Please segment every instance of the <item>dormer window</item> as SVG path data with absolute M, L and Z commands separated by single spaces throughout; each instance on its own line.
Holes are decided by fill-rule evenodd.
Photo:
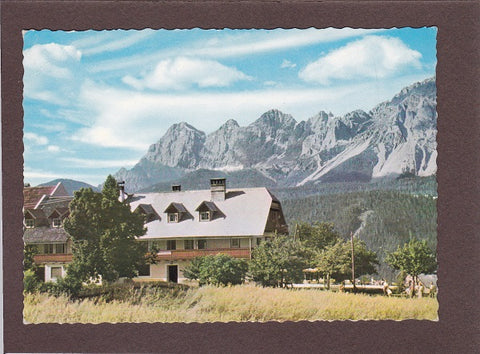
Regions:
M 182 218 L 187 212 L 186 208 L 181 203 L 177 203 L 173 202 L 166 208 L 164 212 L 167 213 L 167 222 L 170 223 L 177 223 L 183 220 L 182 219 Z
M 206 221 L 210 221 L 214 219 L 216 215 L 221 214 L 221 213 L 217 207 L 214 202 L 208 201 L 203 201 L 196 209 L 199 213 L 199 221 L 202 222 Z
M 44 210 L 28 209 L 25 211 L 24 218 L 24 224 L 27 229 L 43 226 L 48 226 L 49 224 L 47 219 L 43 211 Z
M 178 213 L 169 213 L 168 216 L 168 222 L 171 223 L 175 223 L 179 221 L 179 217 Z
M 25 219 L 25 227 L 28 228 L 33 228 L 35 227 L 35 223 L 34 219 Z
M 63 227 L 62 226 L 63 222 L 63 220 L 68 214 L 68 208 L 56 208 L 48 217 L 49 222 L 52 227 L 57 228 Z
M 209 211 L 202 211 L 204 212 L 200 212 L 200 221 L 209 221 L 211 220 L 211 216 L 209 215 L 211 215 Z
M 139 204 L 135 210 L 135 212 L 137 212 L 143 214 L 145 219 L 145 223 L 147 223 L 151 222 L 155 220 L 159 220 L 160 218 L 154 208 L 153 208 L 151 204 Z
M 52 226 L 56 228 L 58 228 L 62 226 L 62 219 L 60 218 L 53 218 L 52 221 Z

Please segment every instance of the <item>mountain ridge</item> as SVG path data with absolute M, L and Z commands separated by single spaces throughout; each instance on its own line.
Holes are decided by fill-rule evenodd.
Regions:
M 70 196 L 73 196 L 75 191 L 76 191 L 82 188 L 90 188 L 94 191 L 98 192 L 100 189 L 96 187 L 85 182 L 69 179 L 62 178 L 58 178 L 51 181 L 40 184 L 37 186 L 49 186 L 58 184 L 60 181 L 63 184 L 67 192 Z
M 404 87 L 392 99 L 378 104 L 368 112 L 358 109 L 339 117 L 323 111 L 304 121 L 296 121 L 294 117 L 277 109 L 271 109 L 247 126 L 241 126 L 233 119 L 229 119 L 216 130 L 208 135 L 185 122 L 172 125 L 156 143 L 152 144 L 142 159 L 131 170 L 121 169 L 114 175 L 118 179 L 125 180 L 127 189 L 134 192 L 152 185 L 176 180 L 195 170 L 201 169 L 217 171 L 255 171 L 276 183 L 278 187 L 299 186 L 312 183 L 358 180 L 367 182 L 379 178 L 393 178 L 408 170 L 419 176 L 428 176 L 436 173 L 436 94 L 435 77 Z

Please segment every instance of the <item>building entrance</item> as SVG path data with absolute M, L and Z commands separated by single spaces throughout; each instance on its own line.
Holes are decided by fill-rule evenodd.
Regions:
M 168 281 L 171 282 L 177 283 L 178 281 L 178 266 L 176 265 L 168 265 Z

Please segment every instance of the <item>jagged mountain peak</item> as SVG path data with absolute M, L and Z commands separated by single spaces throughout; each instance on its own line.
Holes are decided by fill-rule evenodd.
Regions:
M 333 113 L 329 112 L 328 113 L 322 110 L 322 111 L 311 117 L 306 121 L 309 122 L 309 123 L 315 125 L 320 123 L 325 124 L 328 120 L 333 118 L 334 117 Z
M 185 130 L 190 131 L 197 132 L 201 134 L 205 134 L 204 133 L 193 126 L 186 122 L 183 121 L 179 123 L 174 123 L 167 131 L 166 135 L 172 132 L 176 131 L 180 131 Z
M 290 114 L 286 114 L 277 109 L 271 109 L 260 116 L 253 124 L 254 125 L 282 126 L 284 125 L 291 126 L 296 124 L 296 120 Z
M 166 182 L 169 177 L 178 177 L 197 169 L 232 171 L 256 171 L 281 186 L 301 185 L 307 183 L 361 179 L 366 182 L 373 178 L 398 176 L 406 167 L 413 168 L 418 175 L 427 176 L 436 173 L 436 94 L 435 79 L 431 78 L 404 88 L 390 100 L 379 104 L 368 113 L 362 110 L 355 110 L 342 116 L 335 116 L 330 112 L 321 111 L 307 120 L 298 122 L 291 115 L 274 108 L 264 113 L 255 121 L 249 125 L 241 127 L 235 119 L 229 119 L 215 131 L 207 135 L 186 122 L 177 123 L 171 126 L 160 140 L 151 146 L 137 166 L 130 170 L 121 169 L 117 174 L 122 179 L 136 181 L 131 184 L 133 190 L 139 190 L 153 183 Z
M 411 99 L 413 97 L 423 97 L 435 100 L 436 98 L 436 84 L 435 77 L 432 77 L 413 84 L 403 88 L 401 91 L 394 95 L 392 99 L 381 103 L 377 106 L 385 106 L 391 104 L 399 104 L 407 99 Z
M 217 130 L 228 130 L 238 128 L 240 127 L 237 121 L 233 119 L 229 119 Z

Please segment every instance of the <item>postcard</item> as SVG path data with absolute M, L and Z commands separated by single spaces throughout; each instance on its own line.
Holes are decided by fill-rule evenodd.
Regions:
M 437 163 L 436 26 L 419 28 L 225 29 L 162 29 L 83 31 L 28 30 L 24 32 L 23 62 L 24 156 L 24 323 L 155 323 L 368 320 L 438 320 L 437 283 Z

